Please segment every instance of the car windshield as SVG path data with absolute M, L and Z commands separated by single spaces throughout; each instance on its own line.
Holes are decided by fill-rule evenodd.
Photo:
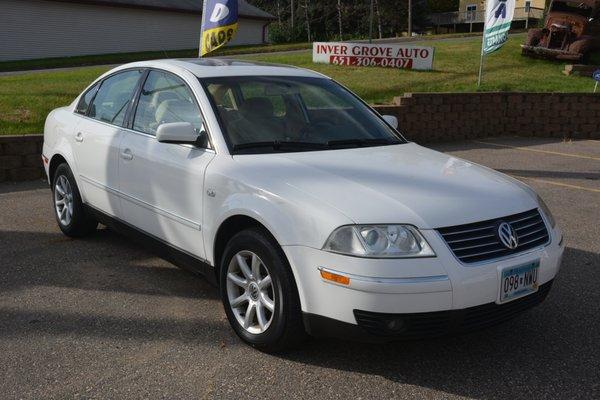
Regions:
M 325 78 L 266 76 L 243 76 L 201 79 L 220 120 L 222 130 L 233 154 L 324 150 L 332 149 L 387 145 L 405 143 L 398 133 L 385 123 L 383 119 L 356 97 L 337 83 Z

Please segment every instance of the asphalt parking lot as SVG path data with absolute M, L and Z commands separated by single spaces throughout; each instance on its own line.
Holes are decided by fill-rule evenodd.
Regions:
M 600 399 L 600 141 L 563 142 L 555 139 L 485 139 L 485 140 L 434 146 L 440 150 L 513 175 L 533 186 L 547 202 L 564 231 L 567 245 L 562 269 L 546 302 L 502 326 L 467 335 L 426 341 L 371 345 L 332 340 L 313 340 L 294 352 L 275 356 L 260 353 L 241 343 L 228 325 L 216 290 L 203 280 L 177 268 L 129 240 L 105 228 L 86 240 L 72 240 L 61 235 L 52 216 L 49 189 L 43 182 L 0 185 L 0 399 L 27 398 L 278 398 L 467 398 L 490 399 L 551 398 Z

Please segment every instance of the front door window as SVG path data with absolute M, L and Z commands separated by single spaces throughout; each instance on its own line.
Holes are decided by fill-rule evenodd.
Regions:
M 141 93 L 133 125 L 134 130 L 149 134 L 154 136 L 159 126 L 164 123 L 183 122 L 190 122 L 199 133 L 203 125 L 200 111 L 188 86 L 179 78 L 169 73 L 160 71 L 151 71 L 147 78 Z

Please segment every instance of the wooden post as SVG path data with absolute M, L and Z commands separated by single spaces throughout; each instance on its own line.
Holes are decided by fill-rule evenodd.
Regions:
M 343 41 L 342 21 L 342 13 L 341 0 L 337 0 L 338 15 L 339 35 L 339 40 L 342 41 Z
M 371 0 L 370 3 L 370 8 L 369 27 L 369 43 L 372 43 L 373 23 L 374 2 L 374 1 L 375 0 Z
M 378 29 L 378 35 L 379 39 L 382 39 L 383 37 L 381 19 L 381 17 L 379 5 L 379 1 L 377 0 L 375 0 L 375 7 L 377 19 Z
M 408 36 L 409 38 L 412 37 L 412 0 L 408 0 Z
M 307 34 L 308 42 L 311 42 L 311 36 L 310 23 L 308 10 L 310 5 L 309 0 L 305 0 L 305 17 L 307 30 Z
M 294 0 L 291 0 L 291 26 L 292 32 L 294 29 Z

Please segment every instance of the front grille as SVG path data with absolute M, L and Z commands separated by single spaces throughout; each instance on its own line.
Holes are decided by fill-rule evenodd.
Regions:
M 549 42 L 548 47 L 552 49 L 563 49 L 563 47 L 565 43 L 565 36 L 567 36 L 567 31 L 562 29 L 556 29 L 558 30 L 553 30 L 550 34 Z
M 358 325 L 373 335 L 401 339 L 419 339 L 443 336 L 449 334 L 469 332 L 490 327 L 508 320 L 522 312 L 542 302 L 548 294 L 552 285 L 552 280 L 540 286 L 537 292 L 501 305 L 491 303 L 460 310 L 454 310 L 426 313 L 400 314 L 391 314 L 377 313 L 359 310 L 353 310 Z
M 549 235 L 544 222 L 538 210 L 534 209 L 529 211 L 501 218 L 474 223 L 437 229 L 457 258 L 464 263 L 473 263 L 491 260 L 519 253 L 546 244 L 549 240 Z M 518 246 L 514 249 L 509 249 L 502 244 L 497 233 L 498 227 L 501 222 L 507 222 L 515 229 L 518 240 Z

